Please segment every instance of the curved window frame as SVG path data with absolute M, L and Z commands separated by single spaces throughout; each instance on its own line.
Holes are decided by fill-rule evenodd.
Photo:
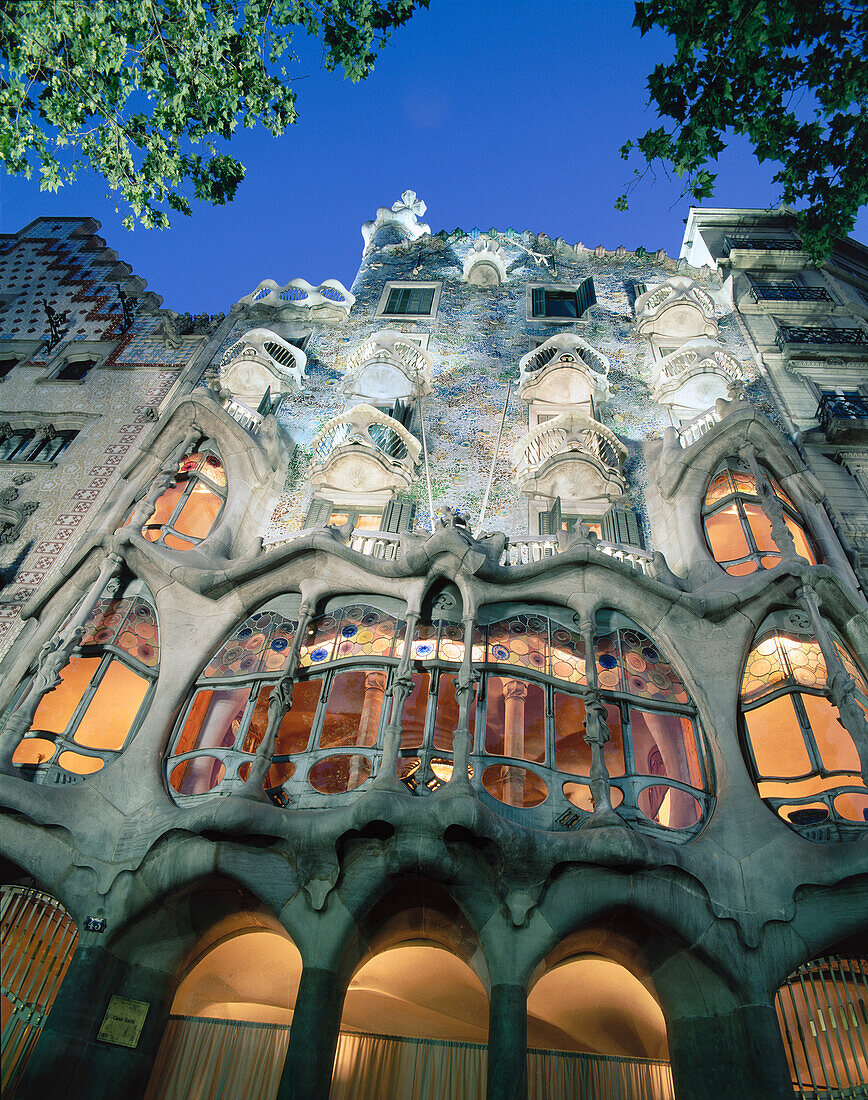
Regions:
M 567 794 L 565 785 L 584 786 L 589 806 L 589 775 L 559 769 L 556 754 L 556 695 L 585 703 L 584 663 L 573 648 L 575 680 L 569 681 L 550 672 L 491 657 L 489 629 L 509 617 L 533 615 L 578 637 L 578 624 L 569 609 L 512 603 L 482 607 L 474 630 L 473 663 L 481 674 L 472 719 L 471 775 L 483 801 L 502 815 L 542 829 L 576 829 L 590 814 Z M 309 625 L 296 674 L 294 692 L 304 683 L 322 682 L 304 748 L 274 755 L 265 790 L 277 805 L 308 808 L 335 804 L 335 799 L 365 790 L 367 779 L 340 793 L 326 794 L 313 789 L 308 780 L 314 766 L 330 756 L 353 756 L 368 759 L 369 776 L 377 774 L 390 707 L 381 705 L 375 738 L 364 744 L 323 747 L 319 743 L 337 676 L 347 672 L 382 673 L 384 678 L 377 688 L 388 699 L 404 644 L 404 604 L 388 597 L 363 595 L 333 598 Z M 632 824 L 667 839 L 687 839 L 702 830 L 713 808 L 713 779 L 710 756 L 695 705 L 666 658 L 657 650 L 655 654 L 679 684 L 686 701 L 646 698 L 621 686 L 600 691 L 606 705 L 618 709 L 625 762 L 623 774 L 612 776 L 612 788 L 618 811 Z M 248 732 L 261 691 L 277 682 L 282 670 L 212 673 L 221 653 L 237 660 L 238 649 L 230 643 L 252 618 L 248 616 L 217 652 L 197 681 L 173 735 L 164 766 L 169 795 L 181 803 L 233 793 L 243 787 L 259 741 L 248 742 Z M 444 682 L 457 678 L 462 661 L 464 626 L 454 613 L 435 610 L 417 628 L 410 671 L 415 683 L 428 674 L 425 699 L 419 699 L 413 738 L 403 728 L 397 775 L 412 792 L 434 791 L 451 776 L 453 749 L 443 723 L 437 727 L 439 701 L 445 697 L 449 716 L 458 715 L 455 701 L 444 695 Z M 486 729 L 495 678 L 531 684 L 542 693 L 545 747 L 542 761 L 490 751 L 486 747 Z M 701 786 L 661 773 L 645 774 L 634 765 L 634 727 L 637 712 L 686 720 L 694 742 L 685 744 L 685 756 L 692 756 Z M 238 722 L 232 743 L 176 750 L 200 691 L 221 690 L 247 691 L 230 724 Z M 342 610 L 368 605 L 391 616 L 395 620 L 394 642 L 387 654 L 335 654 L 343 630 Z M 530 771 L 548 790 L 538 805 L 512 806 L 487 791 L 482 779 L 487 768 L 494 766 Z M 696 823 L 673 828 L 648 816 L 640 807 L 650 787 L 684 792 L 698 803 Z M 207 754 L 224 766 L 212 772 L 213 785 L 198 792 L 184 792 L 173 781 L 173 771 L 182 761 Z M 299 596 L 287 596 L 266 602 L 254 614 L 277 612 L 290 620 L 298 612 Z M 630 628 L 653 644 L 635 623 L 615 611 L 602 615 L 607 631 Z M 330 620 L 326 642 L 319 625 L 326 617 Z M 206 719 L 204 711 L 194 735 L 199 738 Z M 682 722 L 681 737 L 688 734 Z
M 146 715 L 154 693 L 159 671 L 159 623 L 153 596 L 143 582 L 134 577 L 121 586 L 108 585 L 87 620 L 82 641 L 75 647 L 61 673 L 68 669 L 72 661 L 94 659 L 98 662 L 76 702 L 62 731 L 44 731 L 32 726 L 16 746 L 16 751 L 29 740 L 51 740 L 56 746 L 50 757 L 38 762 L 24 763 L 12 762 L 17 774 L 43 784 L 67 784 L 81 781 L 102 771 L 106 766 L 123 753 L 133 740 Z M 115 663 L 146 681 L 146 688 L 121 744 L 116 748 L 101 748 L 80 743 L 75 738 L 93 700 Z M 153 665 L 145 664 L 116 642 L 128 623 L 136 601 L 148 605 L 155 625 L 155 656 Z M 104 621 L 102 613 L 110 609 L 112 605 L 127 599 L 131 601 L 110 640 L 105 643 L 86 640 L 95 637 L 99 623 Z M 73 772 L 62 765 L 59 760 L 66 752 L 104 762 L 92 772 Z M 23 700 L 33 681 L 35 669 L 25 680 L 13 700 L 12 711 Z
M 854 775 L 853 769 L 830 769 L 825 766 L 822 751 L 802 695 L 820 699 L 837 719 L 838 711 L 825 694 L 826 668 L 824 659 L 819 655 L 818 675 L 814 684 L 801 682 L 792 670 L 786 657 L 774 656 L 781 667 L 776 685 L 745 702 L 744 695 L 748 664 L 758 647 L 770 639 L 790 635 L 794 641 L 819 646 L 815 633 L 798 612 L 780 612 L 767 616 L 754 637 L 745 660 L 739 696 L 739 727 L 743 754 L 753 783 L 763 801 L 775 815 L 796 832 L 815 842 L 856 840 L 865 836 L 865 824 L 845 818 L 835 809 L 834 800 L 843 793 L 866 794 L 866 788 L 860 777 L 856 783 L 831 784 L 837 775 L 843 778 Z M 783 698 L 790 699 L 798 728 L 810 766 L 809 770 L 798 775 L 766 775 L 761 773 L 746 715 Z M 849 649 L 831 625 L 826 623 L 840 658 L 856 682 L 856 700 L 868 713 L 868 691 L 865 680 Z M 781 810 L 801 802 L 822 803 L 828 807 L 828 816 L 822 821 L 798 821 L 784 815 Z M 771 795 L 762 791 L 763 784 L 808 783 L 812 778 L 827 788 L 800 795 Z M 856 748 L 849 732 L 841 725 L 841 736 L 850 740 L 855 754 Z
M 757 509 L 766 523 L 770 523 L 749 464 L 731 455 L 718 465 L 706 484 L 701 510 L 703 533 L 709 554 L 721 568 L 731 576 L 747 576 L 759 570 L 772 568 L 782 561 L 781 552 L 772 539 L 773 550 L 761 550 L 749 519 L 748 508 Z M 708 529 L 708 520 L 733 509 L 749 552 L 730 559 L 721 559 L 716 555 Z M 763 470 L 782 507 L 787 525 L 792 534 L 800 533 L 811 556 L 807 560 L 814 565 L 819 560 L 815 544 L 801 515 L 775 477 L 767 468 Z M 718 478 L 728 475 L 731 489 L 709 505 L 708 498 L 714 483 Z
M 178 472 L 155 502 L 153 514 L 143 525 L 140 532 L 145 540 L 155 545 L 161 545 L 175 552 L 185 552 L 204 542 L 212 533 L 223 515 L 228 497 L 228 475 L 216 444 L 211 439 L 203 439 L 189 450 L 179 464 Z M 178 531 L 174 526 L 199 485 L 222 502 L 205 535 L 198 536 Z M 165 495 L 175 489 L 181 480 L 187 481 L 166 520 L 160 523 L 152 522 Z M 203 469 L 209 458 L 217 461 L 224 481 L 220 484 L 203 473 Z M 205 461 L 193 469 L 185 470 L 184 466 L 194 455 L 202 455 Z M 174 546 L 166 539 L 175 539 L 188 545 Z M 157 531 L 156 538 L 148 537 L 151 531 Z M 131 514 L 125 524 L 130 522 Z

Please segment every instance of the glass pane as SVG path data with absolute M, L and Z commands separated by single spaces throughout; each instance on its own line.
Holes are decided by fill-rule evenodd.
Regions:
M 547 785 L 541 777 L 528 769 L 512 765 L 492 765 L 485 769 L 482 778 L 483 784 L 489 794 L 505 804 L 516 807 L 531 808 L 539 805 L 546 800 L 548 792 Z
M 288 780 L 295 773 L 296 765 L 293 761 L 277 761 L 271 765 L 267 774 L 264 786 L 266 790 L 271 790 L 280 786 Z
M 214 455 L 209 454 L 204 457 L 204 460 L 199 467 L 199 472 L 217 486 L 224 487 L 226 484 L 226 477 L 225 470 L 222 463 L 219 458 Z
M 109 664 L 78 726 L 73 738 L 77 743 L 92 748 L 115 751 L 122 748 L 150 685 L 150 681 L 127 667 L 118 660 L 113 659 Z
M 826 771 L 844 771 L 859 775 L 861 768 L 858 752 L 850 734 L 840 721 L 838 711 L 827 698 L 806 694 L 799 694 L 805 708 L 824 767 Z
M 63 751 L 58 758 L 58 764 L 65 770 L 74 774 L 85 775 L 94 774 L 102 769 L 105 762 L 100 758 L 85 755 L 71 751 Z
M 173 524 L 174 529 L 180 534 L 202 539 L 208 535 L 221 509 L 223 501 L 202 483 L 197 482 Z
M 548 672 L 547 652 L 548 648 L 548 620 L 542 616 L 522 614 L 491 624 L 488 629 L 488 643 L 487 660 L 492 663 L 506 663 L 527 668 L 544 673 Z
M 338 630 L 340 614 L 327 613 L 314 620 L 301 647 L 300 656 L 300 667 L 319 664 L 332 660 L 335 638 Z
M 430 675 L 426 672 L 412 674 L 413 687 L 404 704 L 401 717 L 401 749 L 412 749 L 421 747 L 424 736 L 430 681 Z
M 553 291 L 545 290 L 546 316 L 553 317 L 566 317 L 575 318 L 579 315 L 576 295 L 575 291 Z
M 651 820 L 665 827 L 679 829 L 687 828 L 698 823 L 702 815 L 701 805 L 696 798 L 686 792 L 667 786 L 655 785 L 644 788 L 640 793 L 638 799 L 638 806 L 642 813 Z
M 356 656 L 368 656 L 387 657 L 392 655 L 397 624 L 395 617 L 375 607 L 368 605 L 351 605 L 343 608 L 341 621 L 335 654 L 335 659 Z
M 159 663 L 159 644 L 156 614 L 152 606 L 144 600 L 136 600 L 130 609 L 127 619 L 116 640 L 116 645 L 142 664 L 149 668 L 156 668 Z
M 732 504 L 722 510 L 705 518 L 706 533 L 714 560 L 722 564 L 747 556 L 750 550 L 736 505 Z
M 381 522 L 381 513 L 360 513 L 356 520 L 356 529 L 365 530 L 379 530 Z
M 300 753 L 307 749 L 313 723 L 322 688 L 322 680 L 300 681 L 293 685 L 292 705 L 283 718 L 277 732 L 274 750 L 275 757 Z M 267 685 L 260 690 L 248 728 L 241 747 L 244 752 L 255 752 L 267 730 L 269 702 L 274 685 Z
M 434 748 L 446 751 L 453 751 L 453 734 L 458 724 L 459 710 L 455 692 L 455 676 L 441 674 L 438 683 L 438 696 L 435 717 L 433 736 Z M 476 698 L 474 694 L 469 710 L 468 723 L 472 739 L 475 730 Z
M 167 488 L 156 501 L 154 511 L 142 529 L 143 535 L 151 541 L 155 541 L 159 536 L 159 531 L 162 527 L 171 517 L 178 502 L 186 487 L 186 482 L 182 481 Z
M 80 643 L 82 646 L 93 645 L 106 645 L 113 641 L 125 618 L 132 602 L 129 598 L 124 599 L 110 598 L 101 598 L 96 601 L 85 623 L 85 630 Z
M 68 663 L 60 672 L 60 684 L 52 691 L 43 696 L 36 710 L 31 727 L 31 730 L 63 733 L 70 721 L 74 711 L 89 685 L 101 662 L 102 657 L 83 657 L 73 656 Z
M 813 770 L 791 697 L 783 695 L 745 713 L 744 717 L 759 776 L 794 777 L 807 774 Z
M 772 525 L 764 510 L 758 504 L 746 503 L 743 506 L 757 549 L 761 552 L 775 552 L 779 550 L 772 536 Z
M 514 757 L 541 763 L 545 761 L 545 698 L 543 689 L 538 685 L 521 680 L 490 675 L 487 681 L 487 695 L 485 745 L 486 751 L 494 755 Z
M 192 549 L 195 544 L 187 539 L 183 539 L 170 532 L 166 532 L 163 536 L 163 543 L 170 549 L 181 552 Z
M 868 822 L 868 794 L 856 792 L 846 792 L 837 796 L 834 801 L 834 806 L 839 815 L 847 820 L 862 823 Z
M 816 558 L 808 541 L 804 528 L 794 520 L 785 515 L 784 519 L 787 527 L 793 536 L 795 544 L 795 549 L 797 554 L 808 561 L 812 564 L 816 564 Z
M 637 630 L 620 630 L 619 635 L 624 676 L 623 689 L 632 695 L 663 701 L 670 699 L 684 704 L 689 701 L 688 693 L 670 665 L 647 636 Z
M 319 742 L 319 748 L 330 748 L 348 746 L 373 747 L 376 742 L 387 677 L 384 671 L 353 670 L 339 673 L 333 679 Z
M 365 782 L 371 776 L 371 762 L 365 756 L 340 754 L 326 757 L 314 764 L 309 773 L 309 782 L 318 792 L 326 794 L 339 794 L 353 790 Z
M 709 507 L 715 504 L 720 500 L 734 492 L 733 486 L 727 471 L 723 471 L 714 477 L 708 487 L 704 501 L 705 506 Z
M 585 705 L 581 698 L 555 692 L 554 705 L 555 727 L 555 766 L 561 771 L 577 775 L 589 775 L 591 759 L 591 748 L 584 740 Z M 606 703 L 606 718 L 610 739 L 603 748 L 604 760 L 611 776 L 623 776 L 624 769 L 623 739 L 619 707 Z
M 741 696 L 744 701 L 752 700 L 761 697 L 785 682 L 787 676 L 777 634 L 771 634 L 766 636 L 756 644 L 747 658 L 742 681 Z
M 57 747 L 53 742 L 43 738 L 36 737 L 23 739 L 15 749 L 12 759 L 14 765 L 37 765 L 51 759 L 55 754 Z
M 591 795 L 590 788 L 587 784 L 575 782 L 568 782 L 563 785 L 564 794 L 573 805 L 588 812 L 593 812 L 593 800 Z M 623 803 L 623 793 L 618 787 L 612 786 L 610 790 L 610 799 L 613 809 Z
M 170 781 L 171 786 L 180 794 L 191 795 L 206 793 L 219 785 L 225 775 L 225 766 L 223 762 L 212 756 L 200 756 L 179 763 L 171 772 Z
M 580 635 L 553 621 L 550 623 L 551 633 L 551 675 L 574 684 L 586 685 L 586 665 L 584 643 Z
M 234 747 L 249 696 L 249 686 L 232 689 L 205 690 L 197 693 L 174 751 L 174 755 L 180 755 L 196 748 Z
M 642 711 L 631 707 L 629 711 L 635 770 L 638 775 L 666 776 L 702 790 L 703 785 L 697 752 L 695 734 L 691 719 L 681 716 Z

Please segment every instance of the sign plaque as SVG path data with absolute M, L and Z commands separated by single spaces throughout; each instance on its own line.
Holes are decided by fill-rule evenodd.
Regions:
M 97 1040 L 130 1048 L 136 1048 L 150 1006 L 147 1002 L 143 1002 L 112 994 L 97 1036 Z

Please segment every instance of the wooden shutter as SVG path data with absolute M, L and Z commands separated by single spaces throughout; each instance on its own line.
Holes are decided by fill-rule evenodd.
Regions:
M 272 412 L 274 403 L 272 401 L 270 386 L 268 386 L 262 398 L 256 411 L 263 416 L 267 416 Z
M 581 283 L 576 292 L 578 315 L 580 318 L 586 310 L 597 303 L 593 278 L 589 276 Z
M 555 500 L 550 510 L 540 513 L 539 520 L 539 532 L 541 536 L 550 537 L 556 537 L 558 532 L 561 530 L 562 518 L 561 501 L 559 496 Z
M 545 292 L 545 287 L 534 287 L 532 290 L 532 317 L 546 317 Z
M 334 510 L 333 502 L 327 500 L 314 498 L 311 502 L 304 524 L 304 529 L 325 525 L 328 521 L 330 516 Z
M 380 529 L 385 532 L 397 533 L 412 530 L 415 517 L 416 507 L 416 502 L 401 497 L 397 497 L 388 503 L 384 511 Z
M 607 514 L 602 517 L 601 526 L 603 540 L 642 548 L 642 540 L 638 520 L 634 510 L 619 506 L 613 506 Z

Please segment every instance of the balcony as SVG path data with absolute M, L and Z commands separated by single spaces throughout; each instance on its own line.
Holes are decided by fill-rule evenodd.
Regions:
M 776 346 L 784 352 L 790 345 L 822 345 L 850 349 L 868 346 L 868 333 L 860 328 L 840 328 L 816 326 L 779 326 L 775 339 Z
M 740 250 L 751 251 L 769 251 L 802 252 L 801 243 L 792 237 L 746 237 L 724 236 L 723 254 L 729 256 L 732 251 Z
M 535 563 L 553 557 L 559 553 L 558 540 L 545 536 L 520 536 L 509 541 L 500 558 L 499 565 L 512 567 Z M 349 547 L 363 556 L 392 561 L 402 558 L 402 535 L 393 533 L 356 529 L 350 537 Z M 594 545 L 597 552 L 622 563 L 647 575 L 651 574 L 652 555 L 648 552 L 635 547 L 598 540 Z M 267 553 L 282 548 L 303 537 L 311 534 L 318 529 L 314 528 L 263 540 L 263 548 Z
M 520 375 L 519 394 L 524 401 L 537 401 L 556 406 L 589 406 L 591 399 L 597 405 L 604 403 L 609 394 L 608 376 L 610 368 L 609 360 L 581 338 L 571 333 L 560 333 L 543 342 L 540 346 L 523 356 L 519 362 Z
M 606 427 L 583 413 L 570 411 L 559 415 L 532 428 L 513 448 L 512 459 L 515 470 L 515 482 L 525 496 L 561 497 L 594 512 L 597 505 L 602 512 L 623 494 L 625 487 L 621 466 L 627 452 L 620 440 Z
M 312 441 L 313 457 L 310 472 L 311 486 L 326 493 L 381 494 L 389 496 L 407 489 L 414 482 L 416 465 L 421 453 L 421 444 L 396 420 L 368 404 L 359 404 L 330 419 Z
M 267 317 L 272 320 L 302 320 L 321 324 L 338 326 L 346 322 L 356 298 L 337 280 L 329 279 L 316 287 L 302 279 L 294 279 L 282 287 L 273 280 L 267 279 L 259 283 L 255 290 L 241 298 L 232 308 L 233 312 L 245 311 L 251 317 Z
M 696 415 L 714 405 L 715 401 L 728 396 L 730 385 L 744 381 L 744 375 L 738 360 L 714 341 L 704 338 L 698 338 L 687 342 L 657 363 L 658 373 L 653 392 L 654 401 L 676 409 L 682 420 Z
M 868 397 L 853 393 L 844 395 L 834 394 L 826 394 L 821 398 L 817 412 L 820 428 L 831 443 L 863 444 L 868 442 Z
M 220 384 L 231 396 L 234 401 L 256 410 L 267 393 L 278 398 L 293 390 L 298 392 L 303 389 L 307 359 L 304 351 L 283 339 L 270 329 L 254 327 L 231 345 L 221 358 L 219 369 Z
M 752 285 L 752 295 L 756 303 L 763 301 L 794 302 L 834 302 L 832 297 L 823 287 L 810 287 L 793 284 L 793 285 L 757 282 Z
M 400 332 L 384 330 L 374 334 L 348 356 L 345 362 L 345 380 L 341 389 L 347 395 L 373 404 L 389 404 L 429 393 L 433 360 L 419 345 Z
M 651 338 L 655 336 L 679 342 L 703 336 L 715 338 L 718 332 L 715 303 L 711 296 L 693 280 L 685 276 L 673 276 L 662 283 L 651 287 L 636 298 L 635 305 L 638 334 Z

